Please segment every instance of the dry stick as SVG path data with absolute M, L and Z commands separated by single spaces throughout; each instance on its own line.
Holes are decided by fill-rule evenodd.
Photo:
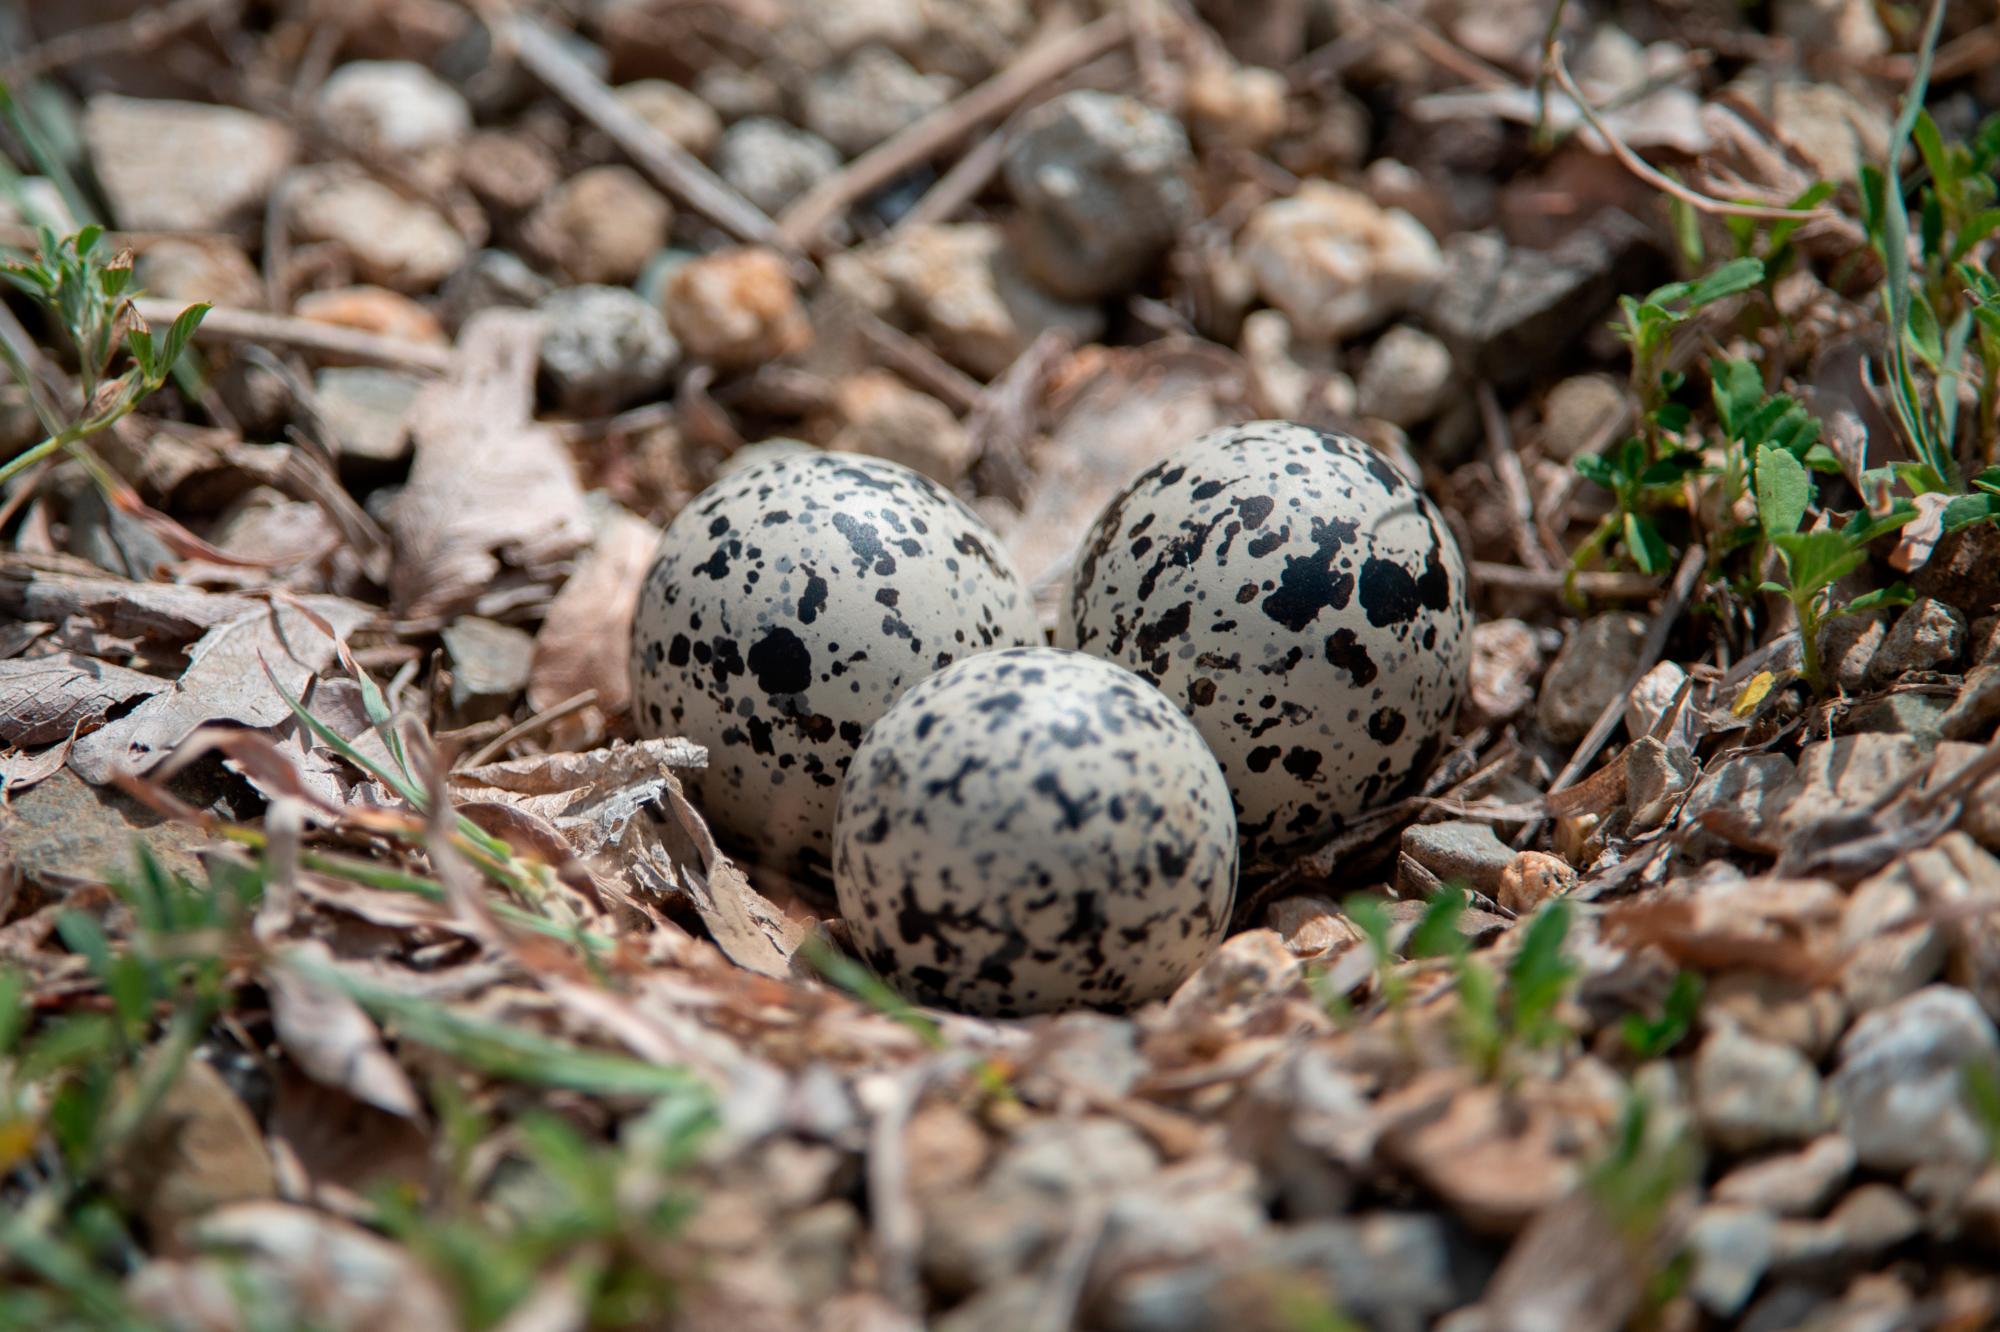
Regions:
M 1368 0 L 1368 10 L 1371 15 L 1388 20 L 1406 34 L 1414 47 L 1436 65 L 1474 85 L 1490 91 L 1515 90 L 1519 85 L 1515 78 L 1448 40 L 1424 23 L 1401 12 L 1384 0 Z
M 975 198 L 1001 169 L 1012 136 L 1002 127 L 984 137 L 952 165 L 885 234 L 885 240 L 893 242 L 906 236 L 915 228 L 945 221 Z
M 604 132 L 671 196 L 742 241 L 772 246 L 790 252 L 792 245 L 765 214 L 708 169 L 701 161 L 661 134 L 627 106 L 540 20 L 517 15 L 502 26 L 499 33 L 531 73 L 592 124 Z
M 944 360 L 925 344 L 857 306 L 857 329 L 863 339 L 888 365 L 928 393 L 946 403 L 960 416 L 970 411 L 980 400 L 984 388 L 978 381 Z
M 142 9 L 128 18 L 87 26 L 56 36 L 0 66 L 0 81 L 15 85 L 66 65 L 100 56 L 141 53 L 158 46 L 201 21 L 239 7 L 241 0 L 175 0 L 150 11 Z
M 370 333 L 313 320 L 230 307 L 216 307 L 204 318 L 194 338 L 198 343 L 270 343 L 324 355 L 341 357 L 377 366 L 444 373 L 451 367 L 451 352 L 448 347 Z M 182 302 L 141 296 L 132 303 L 148 324 L 169 325 L 184 309 Z
M 1560 570 L 1530 570 L 1513 565 L 1475 560 L 1470 566 L 1474 582 L 1482 587 L 1506 591 L 1558 596 L 1564 592 L 1565 574 Z M 1661 583 L 1657 577 L 1642 574 L 1601 571 L 1584 571 L 1577 574 L 1575 587 L 1588 597 L 1615 600 L 1648 599 L 1660 593 Z
M 1610 130 L 1584 97 L 1568 71 L 1559 42 L 1549 51 L 1549 69 L 1584 119 L 1606 142 L 1615 157 L 1633 174 L 1643 181 L 1704 213 L 1772 220 L 1798 221 L 1802 220 L 1821 221 L 1838 216 L 1833 210 L 1818 208 L 1807 210 L 1733 203 L 1712 198 L 1682 184 L 1654 168 L 1625 144 Z
M 1535 513 L 1525 474 L 1504 414 L 1490 384 L 1483 380 L 1477 386 L 1476 395 L 1484 427 L 1489 461 L 1501 485 L 1511 520 L 1516 551 L 1524 566 L 1537 571 L 1547 571 L 1554 565 L 1536 538 Z
M 531 735 L 558 720 L 595 703 L 599 697 L 596 688 L 587 688 L 577 694 L 535 714 L 500 734 L 455 766 L 462 769 L 477 767 L 491 759 L 515 741 Z
M 825 227 L 857 201 L 943 151 L 977 126 L 1007 113 L 1044 84 L 1111 50 L 1128 36 L 1131 24 L 1122 10 L 1033 47 L 994 76 L 876 146 L 789 205 L 778 220 L 778 232 L 788 244 L 806 249 L 818 242 Z

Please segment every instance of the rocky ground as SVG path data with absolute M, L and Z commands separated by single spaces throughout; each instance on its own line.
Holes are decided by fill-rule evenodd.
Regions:
M 100 222 L 95 274 L 129 265 L 156 340 L 189 301 L 213 304 L 177 374 L 116 380 L 126 330 L 18 295 L 1 308 L 0 460 L 113 404 L 137 409 L 0 476 L 0 1322 L 49 1328 L 1311 1329 L 1980 1328 L 2000 1323 L 2000 542 L 1974 472 L 1993 458 L 2000 307 L 1977 283 L 1989 260 L 2000 22 L 1989 0 L 1917 8 L 1841 0 L 1658 4 L 1333 0 L 596 0 L 575 4 L 98 2 L 0 9 L 0 238 L 16 256 Z M 1077 538 L 1131 476 L 1204 428 L 1267 416 L 1350 430 L 1426 480 L 1471 562 L 1478 616 L 1469 700 L 1430 783 L 1302 859 L 1245 877 L 1233 937 L 1168 1003 L 1007 1023 L 911 1009 L 857 966 L 827 898 L 716 844 L 674 777 L 699 751 L 633 735 L 625 666 L 630 604 L 660 530 L 695 491 L 747 457 L 817 445 L 903 461 L 956 491 L 997 529 L 1052 616 Z M 1898 234 L 1863 180 L 1912 140 L 1897 108 L 1922 82 L 1939 147 L 1900 155 L 1911 215 Z M 1786 539 L 1877 518 L 1815 598 Z M 1788 443 L 1818 487 L 1777 525 L 1768 450 Z M 1715 298 L 1655 289 L 1754 257 L 1762 267 Z

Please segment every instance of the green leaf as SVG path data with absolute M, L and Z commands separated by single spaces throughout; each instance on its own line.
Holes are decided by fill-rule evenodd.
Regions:
M 1765 273 L 1763 260 L 1753 257 L 1743 257 L 1729 261 L 1686 287 L 1685 298 L 1690 312 L 1711 303 L 1753 288 L 1763 280 Z
M 1684 430 L 1692 418 L 1692 411 L 1682 403 L 1669 402 L 1663 404 L 1653 412 L 1653 420 L 1661 429 L 1670 432 L 1678 432 Z
M 1989 520 L 2000 514 L 2000 496 L 1989 491 L 1955 497 L 1944 508 L 1942 514 L 1943 530 L 1948 533 L 1981 521 Z
M 139 367 L 142 374 L 148 382 L 155 382 L 161 377 L 156 370 L 156 355 L 150 330 L 142 328 L 132 328 L 126 334 L 127 350 Z
M 1508 968 L 1515 1031 L 1529 1046 L 1542 1045 L 1559 1030 L 1553 1020 L 1554 1012 L 1577 974 L 1577 967 L 1561 954 L 1569 926 L 1570 904 L 1559 898 L 1546 906 L 1528 923 L 1520 948 Z
M 1641 1061 L 1662 1058 L 1684 1039 L 1692 1029 L 1704 988 L 1702 977 L 1697 972 L 1683 971 L 1678 973 L 1664 1000 L 1660 1017 L 1653 1020 L 1638 1014 L 1627 1014 L 1621 1025 L 1621 1032 L 1629 1048 Z
M 1950 259 L 1954 262 L 1958 261 L 2000 229 L 2000 208 L 1989 208 L 1977 212 L 1962 225 L 1950 252 Z
M 1928 300 L 1920 294 L 1913 294 L 1908 311 L 1906 343 L 1931 370 L 1936 371 L 1944 361 L 1944 346 L 1942 334 Z
M 1640 571 L 1649 574 L 1664 572 L 1672 563 L 1672 551 L 1652 520 L 1643 515 L 1627 511 L 1623 518 L 1623 532 L 1628 553 Z
M 1710 363 L 1711 393 L 1716 411 L 1725 431 L 1735 438 L 1742 439 L 1742 425 L 1764 400 L 1764 386 L 1761 373 L 1752 361 L 1740 359 L 1714 360 Z
M 1468 903 L 1468 894 L 1462 887 L 1451 885 L 1442 889 L 1431 898 L 1422 917 L 1410 936 L 1405 949 L 1406 955 L 1413 958 L 1451 956 L 1465 951 L 1466 943 L 1458 924 Z
M 1611 463 L 1604 457 L 1597 455 L 1580 455 L 1573 460 L 1573 467 L 1583 478 L 1607 489 L 1615 489 L 1617 479 Z
M 1786 206 L 1802 213 L 1816 208 L 1834 193 L 1835 185 L 1828 181 L 1819 181 L 1809 187 Z M 1770 229 L 1770 243 L 1774 254 L 1785 246 L 1794 232 L 1804 222 L 1802 218 L 1798 221 L 1785 220 L 1772 223 Z
M 178 359 L 206 315 L 213 307 L 207 303 L 196 303 L 188 307 L 177 316 L 171 326 L 164 345 L 160 364 L 164 367 L 173 365 Z
M 1881 536 L 1898 529 L 1916 518 L 1918 511 L 1909 501 L 1899 499 L 1887 510 L 1878 514 L 1864 510 L 1858 511 L 1840 528 L 1840 535 L 1852 545 L 1859 547 L 1864 546 Z
M 1837 609 L 1834 614 L 1853 614 L 1864 613 L 1885 607 L 1908 605 L 1915 599 L 1915 594 L 1909 586 L 1899 581 L 1889 586 L 1872 590 L 1854 598 Z
M 1757 451 L 1755 485 L 1760 525 L 1767 536 L 1774 537 L 1796 533 L 1812 498 L 1813 486 L 1805 467 L 1789 451 L 1765 445 Z
M 1799 532 L 1771 536 L 1771 541 L 1786 557 L 1792 584 L 1790 593 L 1795 599 L 1816 593 L 1857 568 L 1866 561 L 1866 552 L 1837 531 L 1823 530 L 1814 532 Z

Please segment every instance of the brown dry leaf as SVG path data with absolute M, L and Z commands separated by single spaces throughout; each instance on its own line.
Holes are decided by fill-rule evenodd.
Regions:
M 197 1058 L 190 1058 L 114 1163 L 106 1182 L 121 1202 L 143 1216 L 155 1240 L 172 1250 L 181 1246 L 183 1226 L 220 1205 L 273 1197 L 275 1189 L 271 1163 L 255 1119 L 216 1069 Z
M 312 622 L 315 615 L 344 637 L 374 617 L 374 611 L 360 604 L 333 597 L 303 598 L 303 609 L 252 602 L 248 611 L 212 627 L 189 651 L 190 665 L 179 681 L 111 724 L 76 743 L 69 766 L 88 781 L 101 785 L 121 769 L 144 773 L 200 726 L 227 721 L 258 728 L 275 726 L 293 715 L 265 674 L 266 666 L 293 698 L 302 697 L 310 680 L 332 663 L 336 645 Z
M 277 1069 L 268 1129 L 281 1188 L 285 1196 L 310 1201 L 346 1215 L 367 1216 L 373 1205 L 367 1200 L 382 1184 L 421 1187 L 429 1172 L 430 1130 L 423 1124 L 373 1108 L 284 1066 Z
M 325 1085 L 341 1089 L 360 1101 L 404 1118 L 419 1119 L 422 1113 L 419 1098 L 401 1067 L 384 1047 L 376 1024 L 353 999 L 289 965 L 290 956 L 301 956 L 323 966 L 333 959 L 325 944 L 315 940 L 297 945 L 264 972 L 272 1007 L 272 1017 L 281 1047 L 305 1073 Z
M 75 736 L 71 734 L 60 743 L 35 752 L 18 749 L 0 751 L 0 807 L 4 807 L 11 793 L 24 790 L 52 776 L 66 764 Z
M 473 610 L 509 569 L 532 582 L 542 582 L 591 541 L 589 519 L 573 467 L 557 433 L 531 419 L 542 326 L 535 316 L 516 310 L 491 310 L 472 317 L 462 333 L 453 377 L 425 387 L 408 410 L 415 455 L 408 482 L 391 509 L 389 524 L 397 555 L 389 576 L 393 602 L 400 614 L 416 617 Z
M 792 918 L 752 886 L 739 867 L 720 851 L 704 821 L 684 794 L 678 782 L 669 776 L 665 789 L 666 801 L 687 841 L 692 843 L 692 854 L 670 855 L 657 837 L 634 838 L 632 871 L 642 884 L 664 894 L 685 893 L 717 945 L 736 964 L 766 977 L 790 978 L 792 956 L 808 934 L 808 925 Z M 634 831 L 652 832 L 652 825 L 635 822 Z
M 0 660 L 0 742 L 21 746 L 46 744 L 66 738 L 80 726 L 101 722 L 113 709 L 167 687 L 168 681 L 74 653 L 64 652 L 36 658 Z
M 79 562 L 30 560 L 16 556 L 0 556 L 0 610 L 25 620 L 59 623 L 72 617 L 85 617 L 111 635 L 173 643 L 187 642 L 260 606 L 249 598 L 163 583 L 142 583 L 103 576 L 102 571 Z
M 586 752 L 546 754 L 496 762 L 454 772 L 448 778 L 454 801 L 501 804 L 545 820 L 561 833 L 577 856 L 589 858 L 608 852 L 607 871 L 618 873 L 626 862 L 619 846 L 635 816 L 647 805 L 661 801 L 671 781 L 670 768 L 705 766 L 706 749 L 683 738 L 644 740 Z
M 551 708 L 587 689 L 596 689 L 598 710 L 609 716 L 625 712 L 630 701 L 629 638 L 633 611 L 640 586 L 661 534 L 650 524 L 619 509 L 606 521 L 594 547 L 551 602 L 535 641 L 527 695 L 530 706 L 538 711 Z
M 1008 535 L 1009 552 L 1032 585 L 1057 574 L 1107 502 L 1148 467 L 1203 431 L 1254 417 L 1249 368 L 1235 354 L 1212 344 L 1174 338 L 1131 350 L 1098 350 L 1072 361 L 1071 378 L 1049 406 L 1055 421 L 1051 434 L 1030 459 L 1035 478 L 1021 518 Z

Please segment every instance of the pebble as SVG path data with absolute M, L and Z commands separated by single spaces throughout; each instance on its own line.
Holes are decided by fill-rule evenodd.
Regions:
M 1579 742 L 1607 706 L 1625 695 L 1627 682 L 1638 666 L 1648 621 L 1634 613 L 1612 612 L 1584 621 L 1569 635 L 1543 681 L 1536 717 L 1544 735 L 1559 745 Z
M 948 407 L 885 371 L 867 370 L 848 376 L 836 388 L 834 410 L 842 423 L 828 446 L 832 449 L 883 458 L 906 465 L 949 488 L 962 478 L 975 460 L 973 442 Z
M 1205 143 L 1221 143 L 1252 151 L 1262 151 L 1286 128 L 1289 94 L 1286 77 L 1274 69 L 1241 65 L 1225 60 L 1196 61 L 1186 84 L 1186 110 L 1196 136 Z
M 1729 1318 L 1740 1311 L 1764 1276 L 1772 1256 L 1777 1221 L 1767 1212 L 1750 1207 L 1712 1204 L 1699 1209 L 1687 1228 L 1686 1244 L 1693 1261 L 1687 1291 L 1703 1309 L 1716 1317 Z
M 487 248 L 476 253 L 449 277 L 441 292 L 437 308 L 449 326 L 456 328 L 481 310 L 495 308 L 534 308 L 550 295 L 555 286 L 510 252 Z
M 967 87 L 989 76 L 1015 56 L 1035 26 L 1036 15 L 1028 0 L 918 0 L 919 19 L 915 33 L 897 43 L 921 70 L 948 75 Z
M 1454 820 L 1408 826 L 1399 841 L 1402 855 L 1411 859 L 1444 883 L 1461 882 L 1491 897 L 1498 889 L 1501 877 L 1515 856 L 1513 850 L 1502 841 L 1489 824 L 1464 820 Z
M 468 138 L 459 152 L 459 179 L 487 207 L 504 218 L 519 218 L 547 200 L 561 180 L 559 164 L 554 154 L 537 139 L 526 133 L 499 129 L 479 131 Z
M 605 413 L 660 388 L 680 357 L 680 350 L 661 312 L 628 289 L 614 286 L 588 285 L 556 290 L 539 307 L 546 320 L 541 349 L 541 365 L 563 409 L 580 413 Z
M 452 154 L 472 131 L 472 113 L 462 94 L 422 65 L 408 61 L 353 60 L 339 65 L 329 74 L 314 97 L 314 115 L 326 136 L 355 156 L 389 158 L 414 166 L 419 176 L 440 184 L 452 174 Z
M 215 305 L 254 308 L 264 300 L 263 280 L 240 248 L 222 237 L 171 237 L 155 240 L 135 259 L 136 281 L 153 295 L 182 302 L 205 301 Z
M 1859 884 L 1849 897 L 1841 921 L 1838 943 L 1842 958 L 1838 985 L 1853 1011 L 1864 1012 L 1883 1007 L 1922 988 L 1941 975 L 1948 950 L 1942 927 L 1931 920 L 1889 928 L 1896 922 L 1918 917 L 1929 904 L 1917 889 L 1909 859 L 1899 859 Z
M 1756 1160 L 1734 1168 L 1717 1181 L 1711 1193 L 1718 1202 L 1732 1203 L 1786 1216 L 1817 1216 L 1852 1174 L 1857 1158 L 1852 1144 L 1835 1132 L 1819 1137 L 1801 1149 Z
M 1358 381 L 1360 411 L 1409 429 L 1430 419 L 1444 407 L 1455 374 L 1450 350 L 1439 339 L 1406 324 L 1390 328 L 1372 347 Z
M 1776 128 L 1776 137 L 1803 156 L 1819 179 L 1853 179 L 1863 165 L 1879 162 L 1886 156 L 1890 127 L 1887 113 L 1866 103 L 1834 83 L 1779 81 L 1765 88 L 1748 90 L 1747 95 Z
M 1361 191 L 1307 179 L 1293 196 L 1261 204 L 1251 215 L 1239 239 L 1239 249 L 1255 275 L 1264 300 L 1285 312 L 1298 335 L 1310 339 L 1336 341 L 1384 322 L 1417 302 L 1444 269 L 1437 241 L 1412 215 L 1397 209 L 1384 209 Z
M 1816 987 L 1799 980 L 1745 967 L 1710 976 L 1705 998 L 1705 1011 L 1716 1020 L 1728 1019 L 1749 1035 L 1796 1049 L 1816 1063 L 1821 1062 L 1845 1029 L 1850 1011 L 1841 992 L 1836 987 Z
M 441 634 L 451 671 L 450 699 L 460 724 L 470 724 L 504 715 L 527 686 L 533 655 L 533 636 L 517 627 L 474 616 L 462 616 L 443 629 Z
M 1822 1220 L 1781 1219 L 1774 1228 L 1771 1259 L 1774 1270 L 1809 1268 L 1827 1270 L 1843 1269 L 1869 1260 L 1915 1236 L 1922 1229 L 1922 1218 L 1916 1208 L 1894 1187 L 1881 1183 L 1861 1184 L 1840 1201 L 1829 1215 Z
M 294 302 L 293 313 L 302 318 L 413 342 L 444 344 L 447 340 L 439 321 L 427 308 L 406 296 L 381 287 L 362 285 L 301 294 Z
M 1681 807 L 1680 822 L 1683 827 L 1702 827 L 1739 849 L 1768 855 L 1777 852 L 1777 818 L 1797 792 L 1796 764 L 1789 756 L 1772 752 L 1731 756 L 1713 764 L 1700 778 Z
M 1680 664 L 1664 659 L 1646 673 L 1633 688 L 1628 699 L 1624 717 L 1627 737 L 1634 740 L 1651 734 L 1673 703 L 1689 676 Z M 1683 702 L 1675 722 L 1663 738 L 1670 746 L 1692 749 L 1697 701 L 1692 690 L 1689 699 Z
M 1869 667 L 1888 635 L 1887 617 L 1877 613 L 1838 617 L 1826 622 L 1821 630 L 1820 645 L 1823 665 L 1832 683 L 1845 693 L 1854 694 L 1863 691 L 1868 685 Z
M 878 312 L 924 332 L 944 357 L 982 379 L 998 377 L 1043 331 L 1062 328 L 1080 345 L 1102 336 L 1105 320 L 1097 306 L 1060 300 L 1034 287 L 1021 268 L 1000 226 L 987 223 L 916 226 L 885 247 L 835 257 L 829 264 L 829 277 Z
M 349 253 L 363 281 L 406 292 L 422 292 L 433 288 L 463 262 L 467 248 L 461 235 L 431 206 L 405 197 L 349 163 L 328 163 L 294 171 L 286 186 L 286 208 L 295 234 L 302 240 L 338 243 Z
M 2000 718 L 2000 663 L 1987 662 L 1975 667 L 1965 675 L 1960 692 L 1938 723 L 1943 738 L 1959 740 L 1976 740 L 1986 735 Z
M 1496 725 L 1509 720 L 1528 709 L 1535 701 L 1535 682 L 1542 668 L 1542 652 L 1535 630 L 1518 619 L 1506 618 L 1481 622 L 1473 627 L 1469 695 L 1471 717 L 1481 725 Z
M 1965 1102 L 1962 1090 L 1963 1068 L 1974 1060 L 2000 1064 L 2000 1041 L 1993 1024 L 1969 992 L 1935 984 L 1859 1018 L 1839 1045 L 1839 1062 L 1830 1084 L 1841 1100 L 1843 1131 L 1854 1145 L 1859 1163 L 1869 1170 L 1898 1171 L 1929 1162 L 1955 1162 L 1968 1166 L 1985 1160 L 1990 1147 L 1982 1127 Z
M 314 395 L 342 464 L 368 469 L 388 469 L 409 458 L 412 443 L 404 420 L 422 382 L 414 376 L 372 367 L 326 367 L 314 375 Z
M 752 367 L 806 347 L 813 335 L 784 260 L 773 251 L 752 247 L 728 248 L 686 261 L 672 270 L 665 283 L 665 312 L 670 327 L 690 355 L 726 368 Z
M 733 188 L 766 213 L 776 217 L 792 201 L 840 170 L 840 153 L 824 139 L 769 116 L 753 116 L 734 123 L 723 134 L 716 152 L 717 173 Z
M 1927 760 L 1925 746 L 1909 735 L 1884 732 L 1862 732 L 1809 743 L 1800 750 L 1797 767 L 1798 788 L 1780 819 L 1781 830 L 1789 833 L 1824 820 L 1867 808 Z
M 897 53 L 881 45 L 868 45 L 815 73 L 804 92 L 803 108 L 806 127 L 850 157 L 857 156 L 947 103 L 957 90 L 957 82 L 947 77 L 921 74 Z
M 665 245 L 673 214 L 672 206 L 637 172 L 620 164 L 585 169 L 561 184 L 528 218 L 522 232 L 534 249 L 581 284 L 626 284 L 635 279 L 653 254 Z
M 693 155 L 704 158 L 715 148 L 723 132 L 721 116 L 698 95 L 674 83 L 661 79 L 643 79 L 617 87 L 615 95 L 622 104 L 662 136 Z
M 1757 1039 L 1725 1023 L 1711 1032 L 1699 1048 L 1693 1062 L 1692 1084 L 1696 1114 L 1709 1138 L 1727 1150 L 1739 1152 L 1809 1139 L 1826 1127 L 1828 1113 L 1821 1078 L 1811 1062 L 1791 1047 Z
M 1699 765 L 1687 748 L 1668 744 L 1646 734 L 1630 743 L 1624 753 L 1626 780 L 1626 800 L 1631 826 L 1637 832 L 1659 827 L 1672 815 L 1682 795 L 1690 790 L 1699 773 Z
M 1612 441 L 1618 422 L 1628 416 L 1629 400 L 1626 387 L 1606 374 L 1588 374 L 1568 377 L 1551 389 L 1543 405 L 1542 421 L 1535 437 L 1544 455 L 1567 462 L 1587 451 L 1595 451 Z
M 1093 300 L 1122 292 L 1161 256 L 1193 212 L 1194 200 L 1185 174 L 1192 168 L 1192 153 L 1180 121 L 1130 96 L 1076 89 L 1029 109 L 1020 119 L 1006 153 L 1003 177 L 1021 211 L 1020 253 L 1029 275 L 1049 292 L 1066 299 Z
M 1574 889 L 1579 880 L 1578 872 L 1560 857 L 1545 852 L 1528 850 L 1515 853 L 1500 877 L 1494 896 L 1498 903 L 1519 916 L 1528 914 L 1553 897 L 1564 895 Z
M 83 136 L 93 169 L 118 226 L 136 230 L 228 230 L 256 223 L 271 190 L 296 155 L 296 138 L 282 123 L 232 107 L 101 94 L 90 99 L 83 115 Z
M 1956 610 L 1936 598 L 1921 597 L 1901 613 L 1869 665 L 1868 678 L 1875 685 L 1888 685 L 1906 673 L 1940 670 L 1954 662 L 1964 650 L 1967 633 L 1965 618 Z

